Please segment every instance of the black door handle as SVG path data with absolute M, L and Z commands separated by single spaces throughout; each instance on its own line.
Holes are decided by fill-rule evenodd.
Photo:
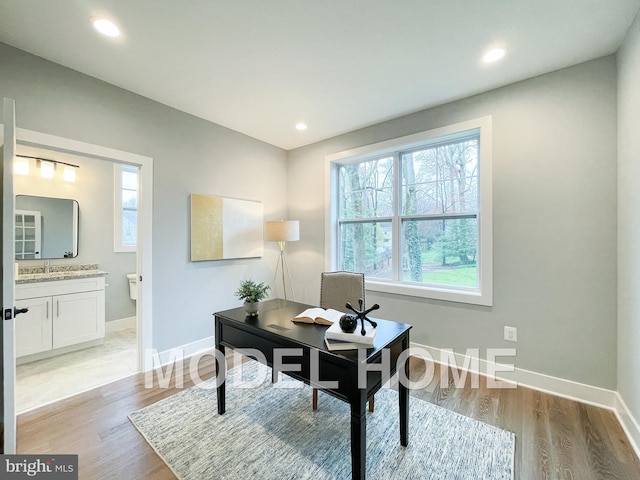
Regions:
M 10 320 L 16 316 L 16 315 L 24 313 L 27 313 L 29 309 L 25 307 L 25 308 L 18 309 L 14 305 L 13 309 L 13 313 L 10 308 L 4 309 L 4 320 Z

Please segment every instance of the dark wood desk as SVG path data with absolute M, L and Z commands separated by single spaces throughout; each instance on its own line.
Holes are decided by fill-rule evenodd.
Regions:
M 291 319 L 311 306 L 295 302 L 276 299 L 261 303 L 258 317 L 246 317 L 243 307 L 215 313 L 215 347 L 224 354 L 226 346 L 232 349 L 256 349 L 263 354 L 269 366 L 273 367 L 275 348 L 300 348 L 303 355 L 286 357 L 284 364 L 301 364 L 301 370 L 283 372 L 292 377 L 312 385 L 311 355 L 319 355 L 319 373 L 313 376 L 323 382 L 338 381 L 338 388 L 323 388 L 323 391 L 350 404 L 351 414 L 352 479 L 365 479 L 366 463 L 366 403 L 382 386 L 387 379 L 380 371 L 366 371 L 366 388 L 358 388 L 358 370 L 364 370 L 360 364 L 357 350 L 333 352 L 326 349 L 324 341 L 324 333 L 327 327 L 313 324 L 295 324 Z M 409 338 L 410 325 L 378 319 L 374 319 L 378 325 L 374 347 L 366 351 L 366 364 L 382 364 L 384 349 L 389 351 L 389 376 L 396 374 L 397 360 L 401 353 L 409 347 Z M 402 446 L 408 446 L 408 419 L 409 397 L 407 388 L 399 382 L 399 404 L 400 442 Z M 217 387 L 218 414 L 225 414 L 225 383 Z M 408 360 L 404 364 L 405 374 L 408 378 Z M 217 366 L 226 373 L 226 364 Z

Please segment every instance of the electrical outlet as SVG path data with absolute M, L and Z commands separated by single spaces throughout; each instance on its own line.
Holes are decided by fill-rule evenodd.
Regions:
M 504 340 L 509 341 L 516 342 L 517 340 L 517 329 L 516 327 L 504 326 Z

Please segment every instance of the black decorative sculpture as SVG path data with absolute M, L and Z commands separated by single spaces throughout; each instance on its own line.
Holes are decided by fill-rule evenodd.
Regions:
M 346 314 L 342 315 L 339 321 L 339 325 L 342 331 L 346 333 L 353 333 L 357 326 L 357 319 L 354 315 Z
M 363 306 L 363 299 L 359 299 L 359 309 L 361 310 L 356 310 L 348 301 L 344 307 L 352 311 L 356 314 L 355 320 L 361 319 L 361 334 L 363 337 L 366 333 L 364 324 L 365 320 L 371 324 L 374 328 L 378 325 L 373 321 L 367 318 L 366 315 L 372 311 L 376 310 L 380 308 L 379 304 L 375 304 L 371 307 L 365 310 Z

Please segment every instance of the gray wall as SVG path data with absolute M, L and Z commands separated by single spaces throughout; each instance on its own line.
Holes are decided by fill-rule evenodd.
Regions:
M 248 276 L 260 281 L 271 281 L 277 257 L 277 245 L 266 245 L 264 258 L 194 263 L 189 262 L 189 193 L 212 194 L 263 201 L 266 219 L 286 218 L 286 154 L 283 150 L 176 110 L 0 43 L 0 61 L 3 67 L 0 77 L 0 95 L 16 99 L 17 122 L 20 127 L 152 157 L 154 161 L 153 254 L 153 346 L 161 351 L 213 335 L 213 311 L 241 305 L 232 295 L 239 282 Z M 113 242 L 110 235 L 104 242 Z
M 638 211 L 640 203 L 640 189 L 637 182 L 640 177 L 640 14 L 635 20 L 618 55 L 618 238 L 618 390 L 635 419 L 640 419 L 640 339 L 640 222 Z
M 370 127 L 289 152 L 289 217 L 300 219 L 301 241 L 290 244 L 289 263 L 303 301 L 318 302 L 320 273 L 325 267 L 324 197 L 325 155 L 491 114 L 493 122 L 494 307 L 481 307 L 402 296 L 367 292 L 367 304 L 381 303 L 380 317 L 413 323 L 412 340 L 420 344 L 463 352 L 470 347 L 480 348 L 484 358 L 487 348 L 517 347 L 516 367 L 609 389 L 616 389 L 616 58 L 610 56 Z M 518 327 L 518 344 L 503 341 L 503 325 Z
M 79 204 L 79 230 L 78 257 L 71 259 L 50 260 L 52 265 L 97 263 L 99 268 L 108 272 L 106 280 L 108 286 L 105 291 L 105 316 L 107 321 L 135 316 L 135 302 L 129 298 L 129 289 L 126 274 L 136 272 L 136 254 L 129 252 L 113 252 L 114 184 L 114 168 L 112 162 L 82 157 L 61 157 L 59 153 L 52 152 L 47 154 L 39 153 L 46 158 L 56 159 L 79 165 L 76 182 L 71 183 L 65 182 L 58 176 L 53 179 L 43 179 L 33 172 L 33 164 L 30 176 L 14 176 L 14 189 L 16 194 L 25 194 L 59 198 L 76 199 Z M 23 261 L 19 262 L 21 266 L 42 265 L 44 260 Z M 37 155 L 38 152 L 19 146 L 19 153 Z

